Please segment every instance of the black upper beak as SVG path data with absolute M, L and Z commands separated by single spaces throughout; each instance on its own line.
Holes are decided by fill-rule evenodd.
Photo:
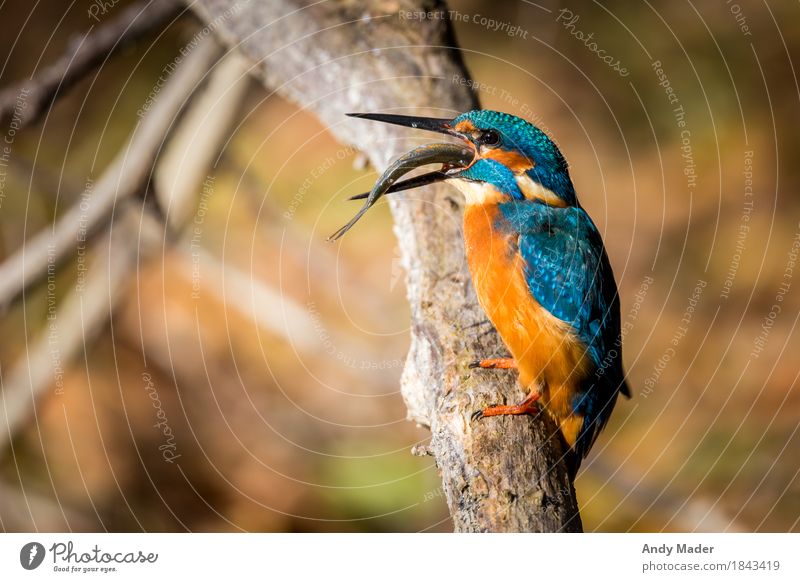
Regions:
M 450 125 L 451 119 L 400 115 L 373 113 L 348 113 L 347 116 L 377 121 L 391 124 L 437 132 L 464 139 L 464 136 L 454 130 Z

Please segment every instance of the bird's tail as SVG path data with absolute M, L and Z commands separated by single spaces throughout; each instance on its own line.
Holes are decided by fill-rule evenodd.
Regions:
M 576 476 L 581 464 L 583 457 L 575 452 L 573 449 L 569 449 L 565 456 L 565 462 L 567 466 L 569 478 L 571 482 L 574 482 Z

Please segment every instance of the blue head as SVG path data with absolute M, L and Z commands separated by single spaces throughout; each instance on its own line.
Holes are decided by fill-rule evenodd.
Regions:
M 506 113 L 484 110 L 476 110 L 458 116 L 451 122 L 454 131 L 472 144 L 477 154 L 474 162 L 467 168 L 459 172 L 457 179 L 480 185 L 487 185 L 511 198 L 533 200 L 553 206 L 572 206 L 577 204 L 576 196 L 568 171 L 568 164 L 555 143 L 540 129 L 521 118 Z M 456 183 L 465 193 L 474 186 Z M 469 203 L 471 194 L 467 194 Z
M 473 153 L 471 162 L 462 164 L 446 164 L 442 170 L 392 186 L 388 191 L 394 191 L 442 180 L 452 181 L 465 195 L 468 204 L 479 204 L 512 200 L 528 200 L 556 207 L 574 206 L 578 204 L 566 161 L 555 143 L 540 129 L 523 119 L 509 114 L 487 110 L 475 110 L 459 115 L 454 120 L 383 114 L 350 114 L 359 117 L 443 133 L 460 138 Z
M 500 204 L 516 200 L 529 202 L 548 208 L 578 206 L 574 188 L 569 176 L 567 164 L 559 149 L 548 136 L 537 127 L 518 117 L 497 111 L 474 110 L 450 119 L 432 118 L 389 114 L 353 113 L 348 116 L 439 132 L 459 138 L 463 144 L 432 144 L 415 148 L 391 164 L 369 192 L 351 198 L 367 200 L 353 219 L 331 236 L 330 240 L 336 240 L 346 233 L 380 197 L 387 193 L 405 190 L 444 180 L 450 181 L 462 191 L 468 205 Z M 398 182 L 398 178 L 418 167 L 433 163 L 442 163 L 441 169 Z

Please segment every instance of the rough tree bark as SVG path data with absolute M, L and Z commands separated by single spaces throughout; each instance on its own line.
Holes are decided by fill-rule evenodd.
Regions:
M 477 303 L 465 263 L 461 233 L 461 197 L 445 185 L 414 199 L 394 195 L 390 202 L 407 277 L 408 296 L 412 317 L 412 343 L 401 386 L 411 419 L 431 428 L 432 437 L 427 452 L 433 455 L 442 475 L 443 487 L 456 531 L 581 531 L 581 524 L 574 491 L 561 458 L 562 448 L 554 424 L 544 417 L 489 418 L 472 424 L 469 415 L 483 406 L 522 398 L 512 373 L 468 370 L 469 361 L 505 352 L 495 333 L 475 325 L 486 319 Z M 192 0 L 191 7 L 229 45 L 253 61 L 255 73 L 267 87 L 315 113 L 339 139 L 363 150 L 377 169 L 410 147 L 411 130 L 344 118 L 347 111 L 385 111 L 452 116 L 478 106 L 477 98 L 460 80 L 469 78 L 446 20 L 402 17 L 401 12 L 447 11 L 443 2 L 419 0 L 380 0 L 314 3 L 301 0 L 273 0 L 266 2 L 235 0 Z

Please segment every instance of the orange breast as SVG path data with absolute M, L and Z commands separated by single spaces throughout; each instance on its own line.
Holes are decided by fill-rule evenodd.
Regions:
M 517 233 L 504 232 L 496 228 L 499 210 L 495 204 L 467 206 L 464 217 L 464 232 L 466 255 L 479 301 L 517 363 L 522 385 L 529 390 L 539 389 L 545 409 L 560 423 L 567 442 L 573 444 L 583 421 L 572 414 L 572 401 L 580 382 L 589 371 L 588 360 L 585 356 L 585 349 L 568 325 L 548 312 L 534 299 L 525 280 L 523 260 L 517 251 Z

